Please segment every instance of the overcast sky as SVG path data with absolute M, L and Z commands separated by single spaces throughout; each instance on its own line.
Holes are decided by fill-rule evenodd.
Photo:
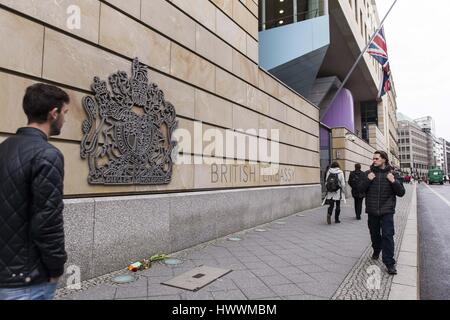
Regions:
M 449 15 L 450 9 L 450 0 L 399 0 L 386 21 L 385 27 L 388 49 L 397 95 L 398 111 L 414 119 L 420 117 L 429 115 L 435 119 L 437 135 L 450 141 L 450 47 L 449 43 L 450 19 Z M 379 13 L 381 20 L 394 0 L 377 0 Z

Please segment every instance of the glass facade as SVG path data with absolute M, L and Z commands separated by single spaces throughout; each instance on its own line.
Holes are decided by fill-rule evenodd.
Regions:
M 325 0 L 260 0 L 259 11 L 259 31 L 267 30 L 278 27 L 319 17 L 325 14 Z
M 362 138 L 367 141 L 369 140 L 368 133 L 369 135 L 369 126 L 370 124 L 374 124 L 378 126 L 378 103 L 375 101 L 371 101 L 369 102 L 365 102 L 361 103 L 361 115 L 362 127 L 361 125 L 362 131 Z

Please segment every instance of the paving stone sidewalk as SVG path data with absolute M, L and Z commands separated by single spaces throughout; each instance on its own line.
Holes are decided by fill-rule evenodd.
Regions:
M 354 266 L 341 285 L 331 299 L 336 300 L 388 300 L 394 278 L 385 272 L 385 268 L 381 258 L 377 261 L 373 261 L 371 258 L 373 251 L 370 245 L 364 252 L 359 260 Z M 412 204 L 417 205 L 412 200 L 414 186 L 410 185 L 406 186 L 408 193 L 398 202 L 395 218 L 395 234 L 394 238 L 395 244 L 395 257 L 398 262 L 403 236 Z M 400 273 L 402 269 L 398 268 Z M 401 273 L 398 277 L 402 277 Z
M 351 200 L 347 204 L 342 206 L 341 224 L 334 224 L 330 226 L 326 224 L 326 208 L 322 207 L 304 212 L 252 229 L 233 235 L 242 238 L 239 242 L 228 241 L 228 237 L 217 240 L 171 255 L 184 261 L 180 266 L 168 266 L 162 263 L 154 263 L 151 269 L 134 274 L 138 279 L 131 284 L 119 285 L 112 283 L 111 278 L 117 275 L 126 274 L 127 270 L 122 270 L 94 279 L 83 282 L 81 290 L 60 289 L 57 294 L 57 299 L 66 300 L 118 300 L 122 299 L 167 300 L 246 300 L 269 299 L 273 300 L 288 299 L 296 300 L 345 299 L 388 299 L 392 278 L 385 273 L 383 266 L 370 260 L 371 251 L 369 234 L 367 224 L 367 216 L 363 215 L 363 221 L 356 221 Z M 234 271 L 196 292 L 192 292 L 162 285 L 160 283 L 201 265 L 229 269 Z M 398 201 L 396 220 L 396 245 L 398 254 L 398 245 L 403 233 L 411 201 L 412 191 L 408 185 L 407 195 Z M 372 272 L 373 265 L 379 266 L 381 271 L 380 289 L 368 290 L 366 284 Z M 256 232 L 263 227 L 268 232 Z

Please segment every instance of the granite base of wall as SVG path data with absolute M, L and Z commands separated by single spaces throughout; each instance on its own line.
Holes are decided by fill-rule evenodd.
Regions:
M 66 247 L 69 257 L 66 267 L 74 265 L 80 268 L 82 281 L 124 268 L 130 263 L 158 253 L 173 253 L 184 249 L 303 211 L 320 206 L 321 200 L 321 187 L 317 186 L 302 186 L 191 193 L 108 198 L 66 200 L 64 213 L 66 237 Z M 60 283 L 66 283 L 65 279 Z

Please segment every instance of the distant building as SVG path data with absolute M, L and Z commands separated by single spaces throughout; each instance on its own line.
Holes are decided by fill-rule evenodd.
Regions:
M 398 129 L 399 139 L 398 137 L 401 167 L 404 172 L 416 174 L 422 176 L 427 174 L 429 169 L 434 168 L 441 168 L 446 175 L 450 170 L 448 161 L 450 153 L 450 143 L 444 139 L 436 137 L 436 128 L 434 119 L 429 116 L 413 120 L 409 117 L 401 113 L 398 113 L 399 125 Z
M 405 119 L 398 122 L 398 139 L 399 149 L 401 168 L 404 173 L 411 174 L 415 176 L 426 176 L 428 173 L 429 165 L 428 142 L 428 134 L 424 132 L 420 126 L 413 121 L 406 120 L 407 118 L 400 114 L 398 118 Z
M 425 117 L 424 117 L 417 119 L 414 120 L 424 131 L 428 133 L 428 132 L 432 134 L 432 135 L 436 135 L 436 133 L 435 122 L 433 118 L 429 116 Z
M 450 141 L 445 141 L 444 148 L 445 148 L 444 152 L 445 158 L 445 170 L 444 170 L 446 175 L 449 175 L 450 173 Z
M 445 140 L 442 138 L 436 138 L 434 139 L 433 150 L 433 163 L 436 168 L 441 168 L 443 171 L 445 167 L 445 159 L 444 148 Z
M 436 128 L 434 119 L 430 116 L 426 116 L 418 119 L 415 119 L 414 122 L 421 127 L 422 131 L 427 134 L 428 161 L 430 168 L 439 168 L 444 169 L 445 163 L 444 144 L 445 140 L 436 136 Z

